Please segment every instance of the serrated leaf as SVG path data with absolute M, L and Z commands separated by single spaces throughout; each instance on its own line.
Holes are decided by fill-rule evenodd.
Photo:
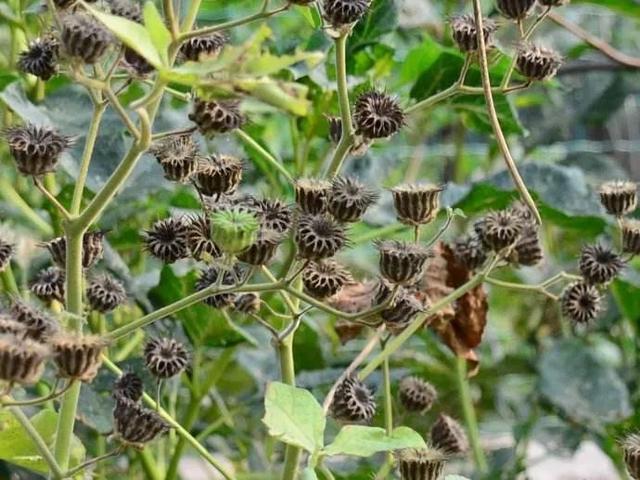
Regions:
M 323 409 L 310 392 L 304 389 L 294 387 L 278 382 L 271 382 L 267 388 L 265 399 L 265 414 L 262 420 L 268 427 L 270 435 L 286 443 L 300 447 L 311 453 L 318 451 L 323 445 L 323 437 L 326 421 Z
M 348 425 L 342 428 L 332 443 L 323 450 L 323 454 L 330 456 L 339 454 L 363 457 L 368 457 L 378 452 L 395 450 L 405 448 L 426 448 L 425 442 L 421 435 L 408 427 L 399 427 L 393 430 L 392 434 L 389 436 L 384 429 L 377 427 L 372 427 L 356 425 Z
M 168 48 L 172 40 L 171 34 L 164 22 L 154 3 L 150 1 L 147 1 L 144 6 L 143 13 L 144 24 L 151 40 L 164 65 L 168 65 Z

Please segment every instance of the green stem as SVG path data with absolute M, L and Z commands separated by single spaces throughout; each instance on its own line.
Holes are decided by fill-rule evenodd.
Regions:
M 280 363 L 282 381 L 289 385 L 295 386 L 295 373 L 293 351 L 293 335 L 290 335 L 281 341 L 278 346 L 278 352 Z M 287 445 L 285 451 L 284 467 L 282 476 L 282 480 L 295 480 L 297 477 L 300 459 L 302 453 L 300 448 L 291 445 Z
M 12 295 L 19 296 L 20 292 L 17 284 L 10 264 L 5 267 L 5 269 L 0 272 L 0 277 L 1 277 L 5 292 L 7 292 Z
M 52 227 L 37 214 L 22 198 L 15 189 L 14 187 L 5 177 L 0 180 L 0 196 L 19 211 L 23 217 L 27 220 L 44 236 L 51 237 L 54 233 Z
M 463 408 L 463 413 L 467 427 L 470 442 L 476 466 L 481 473 L 486 473 L 488 470 L 487 462 L 484 453 L 480 444 L 480 438 L 477 420 L 475 410 L 472 401 L 467 376 L 467 369 L 466 360 L 461 357 L 456 357 L 456 364 L 457 380 L 460 400 Z
M 162 480 L 163 477 L 158 468 L 150 450 L 151 449 L 145 449 L 138 453 L 140 460 L 147 479 L 150 480 Z
M 286 168 L 276 158 L 245 132 L 238 128 L 235 132 L 242 142 L 254 149 L 259 155 L 286 178 L 289 183 L 293 184 L 295 181 Z
M 384 395 L 384 408 L 385 428 L 388 436 L 391 436 L 393 431 L 393 400 L 391 392 L 391 380 L 389 362 L 388 356 L 383 362 L 382 367 Z M 388 452 L 386 463 L 390 463 L 393 464 L 393 454 Z M 382 342 L 383 347 L 384 349 L 384 342 Z
M 190 3 L 189 9 L 185 17 L 181 26 L 181 30 L 184 32 L 190 31 L 195 23 L 201 4 L 202 0 L 192 0 Z

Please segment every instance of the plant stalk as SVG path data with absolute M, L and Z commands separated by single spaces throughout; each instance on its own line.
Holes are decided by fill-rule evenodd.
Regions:
M 282 382 L 295 387 L 295 373 L 293 351 L 293 335 L 289 335 L 278 344 L 278 353 L 280 362 Z M 294 480 L 297 478 L 300 459 L 302 453 L 300 448 L 291 445 L 287 445 L 285 451 L 284 470 L 283 468 L 282 480 Z
M 469 384 L 467 378 L 467 369 L 466 360 L 461 357 L 456 357 L 456 368 L 458 388 L 460 401 L 462 405 L 464 418 L 466 423 L 470 442 L 476 466 L 481 473 L 486 473 L 488 470 L 487 462 L 484 453 L 480 444 L 480 438 L 477 419 L 470 393 Z

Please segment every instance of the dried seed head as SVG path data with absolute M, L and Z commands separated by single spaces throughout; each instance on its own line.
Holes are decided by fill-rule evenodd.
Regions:
M 371 0 L 323 0 L 322 7 L 323 17 L 329 24 L 335 28 L 339 28 L 353 23 L 357 21 L 365 15 L 371 5 Z
M 86 291 L 87 300 L 91 309 L 103 313 L 107 313 L 112 311 L 126 301 L 127 295 L 123 284 L 112 276 L 107 274 L 102 274 L 92 279 Z
M 9 265 L 14 253 L 14 246 L 10 243 L 7 242 L 0 238 L 0 273 Z
M 362 382 L 354 376 L 349 376 L 342 381 L 336 389 L 330 408 L 331 415 L 338 420 L 347 423 L 369 423 L 375 414 L 376 408 L 376 404 L 371 390 Z
M 167 379 L 179 374 L 185 370 L 189 361 L 189 353 L 183 344 L 172 338 L 155 338 L 150 340 L 145 344 L 144 351 L 144 356 L 145 364 L 149 371 L 155 376 L 161 379 Z
M 407 285 L 413 284 L 423 272 L 428 260 L 433 256 L 432 252 L 427 248 L 419 244 L 392 240 L 378 242 L 377 246 L 380 256 L 379 265 L 382 276 L 394 284 Z
M 640 480 L 640 435 L 636 434 L 631 434 L 624 439 L 622 443 L 623 455 L 627 470 L 632 479 L 636 480 Z
M 430 409 L 437 398 L 437 391 L 431 384 L 420 378 L 415 376 L 410 376 L 402 379 L 399 385 L 398 393 L 401 403 L 407 410 L 415 412 L 424 412 Z
M 401 449 L 395 454 L 401 476 L 401 480 L 441 480 L 446 461 L 446 457 L 442 453 L 437 450 L 431 449 Z
M 12 318 L 12 316 L 4 312 L 0 312 L 0 335 L 3 335 L 7 334 L 15 336 L 17 338 L 24 338 L 27 334 L 27 327 L 23 324 Z
M 356 101 L 354 111 L 354 121 L 357 133 L 368 139 L 386 138 L 391 136 L 398 132 L 405 123 L 405 115 L 397 100 L 391 96 L 379 91 L 373 90 L 360 95 Z
M 212 213 L 210 217 L 211 223 L 211 237 L 213 242 L 224 252 L 235 255 L 241 253 L 257 241 L 260 225 L 254 213 L 240 207 L 231 207 L 222 209 Z
M 322 215 L 303 215 L 299 218 L 295 234 L 295 239 L 298 249 L 299 256 L 306 259 L 316 260 L 320 260 L 334 256 L 336 253 L 346 245 L 347 241 L 345 230 L 342 226 L 329 217 Z
M 295 184 L 295 195 L 296 203 L 301 212 L 307 214 L 317 214 L 324 213 L 327 209 L 331 188 L 331 183 L 325 180 L 311 179 L 298 179 Z
M 67 54 L 80 59 L 87 64 L 96 64 L 104 54 L 108 48 L 113 42 L 113 38 L 107 29 L 90 15 L 83 13 L 67 14 L 62 20 L 62 32 L 61 36 L 64 47 Z
M 338 144 L 342 136 L 342 121 L 340 117 L 326 115 L 325 117 L 329 125 L 329 136 L 332 142 Z
M 495 211 L 488 214 L 474 224 L 474 230 L 482 242 L 493 251 L 498 252 L 514 243 L 519 238 L 523 225 L 520 219 L 509 210 L 503 210 L 501 211 Z
M 143 383 L 140 377 L 135 372 L 125 372 L 114 382 L 113 389 L 113 396 L 115 400 L 124 399 L 134 402 L 139 401 L 143 394 Z
M 637 202 L 637 184 L 633 182 L 621 181 L 613 181 L 602 184 L 599 190 L 600 199 L 601 203 L 609 214 L 617 216 L 622 216 L 635 210 Z
M 103 240 L 105 235 L 104 231 L 86 232 L 83 237 L 82 262 L 83 268 L 91 268 L 103 255 Z M 53 260 L 59 267 L 64 268 L 66 260 L 66 241 L 65 237 L 58 237 L 43 244 L 49 252 Z
M 49 347 L 29 339 L 23 339 L 10 335 L 0 335 L 0 379 L 10 383 L 33 384 L 37 382 L 41 375 L 44 369 L 44 362 L 49 355 Z
M 457 263 L 469 270 L 475 270 L 483 265 L 487 257 L 483 244 L 476 234 L 472 234 L 457 240 L 452 247 L 454 257 Z
M 439 210 L 439 199 L 443 188 L 439 186 L 426 184 L 424 185 L 404 184 L 391 189 L 395 208 L 398 220 L 405 224 L 416 226 L 428 223 L 435 219 Z
M 134 76 L 143 78 L 155 70 L 155 69 L 146 59 L 131 48 L 125 47 L 123 55 L 123 67 L 127 70 Z
M 40 271 L 35 278 L 30 284 L 30 291 L 40 299 L 45 302 L 57 301 L 63 303 L 65 294 L 65 275 L 63 270 L 57 267 L 50 267 Z
M 245 118 L 240 111 L 239 106 L 239 101 L 233 100 L 207 100 L 196 98 L 194 102 L 193 110 L 189 115 L 189 119 L 195 123 L 203 135 L 211 135 L 217 133 L 225 133 L 241 127 L 245 122 Z
M 345 285 L 353 280 L 351 275 L 348 270 L 338 263 L 331 260 L 320 262 L 312 262 L 302 271 L 302 279 L 305 291 L 314 298 L 323 299 L 333 296 Z
M 376 202 L 379 196 L 375 191 L 353 178 L 338 176 L 333 181 L 328 206 L 328 210 L 335 219 L 341 222 L 351 223 L 359 221 L 366 211 L 369 206 Z
M 204 195 L 210 196 L 223 194 L 228 195 L 233 193 L 238 186 L 242 178 L 243 168 L 242 162 L 233 156 L 213 154 L 201 159 L 197 166 L 196 175 L 197 185 L 200 192 Z
M 519 72 L 529 80 L 534 80 L 541 81 L 554 77 L 562 63 L 562 58 L 558 53 L 551 49 L 546 48 L 533 45 L 524 45 L 518 50 L 516 60 L 516 65 Z
M 187 226 L 187 241 L 189 250 L 194 259 L 202 260 L 207 257 L 216 258 L 221 255 L 220 250 L 211 239 L 211 222 L 205 215 L 194 215 L 186 218 Z
M 473 52 L 478 50 L 477 33 L 475 18 L 471 15 L 460 15 L 452 18 L 450 22 L 452 31 L 453 38 L 461 52 Z M 483 21 L 483 31 L 486 48 L 491 46 L 493 42 L 493 35 L 497 28 L 496 23 L 486 17 Z
M 9 311 L 13 318 L 22 324 L 26 327 L 26 335 L 33 340 L 39 342 L 44 342 L 58 331 L 58 325 L 56 320 L 44 312 L 17 298 L 13 298 Z
M 251 265 L 257 266 L 266 265 L 272 260 L 276 253 L 278 247 L 284 238 L 283 234 L 281 234 L 272 230 L 261 228 L 259 230 L 255 240 L 247 249 L 238 254 L 238 259 L 241 261 Z
M 28 124 L 24 126 L 17 126 L 6 128 L 3 132 L 8 144 L 10 152 L 14 159 L 19 172 L 25 175 L 39 176 L 53 171 L 57 164 L 61 153 L 73 144 L 72 138 L 61 134 L 48 127 L 39 127 L 32 124 Z
M 140 5 L 129 0 L 110 0 L 109 2 L 110 10 L 111 14 L 122 17 L 131 21 L 138 23 L 142 23 L 143 19 L 141 10 Z
M 640 221 L 636 220 L 624 219 L 622 223 L 623 251 L 625 253 L 636 255 L 640 254 Z
M 158 436 L 166 433 L 170 427 L 158 414 L 155 410 L 144 408 L 140 404 L 125 398 L 120 398 L 116 400 L 116 405 L 113 412 L 114 426 L 114 431 L 118 439 L 122 442 L 140 449 L 144 448 L 144 444 L 149 442 Z
M 260 309 L 261 301 L 259 295 L 252 292 L 238 295 L 235 299 L 233 304 L 233 308 L 237 311 L 246 314 L 256 314 Z
M 568 285 L 563 292 L 561 298 L 562 313 L 576 324 L 588 324 L 598 315 L 601 309 L 601 296 L 596 286 L 579 281 Z
M 195 286 L 196 291 L 200 291 L 210 286 L 218 284 L 219 275 L 222 275 L 221 287 L 228 287 L 236 284 L 241 274 L 239 267 L 234 266 L 233 270 L 223 270 L 215 266 L 211 266 L 201 272 Z M 212 307 L 220 309 L 232 305 L 236 298 L 236 294 L 232 293 L 221 293 L 210 296 L 203 300 L 204 303 Z
M 197 170 L 198 164 L 198 147 L 192 136 L 188 135 L 182 135 L 170 136 L 153 144 L 150 151 L 155 157 L 164 171 L 165 178 L 172 181 L 181 182 L 185 182 L 191 178 Z
M 293 222 L 293 213 L 291 207 L 282 201 L 277 199 L 263 199 L 250 202 L 249 208 L 255 212 L 262 228 L 274 231 L 278 233 L 284 234 L 290 229 Z
M 57 73 L 57 65 L 59 46 L 58 41 L 52 36 L 44 36 L 33 41 L 29 45 L 28 49 L 20 53 L 17 65 L 19 70 L 37 77 L 44 81 L 48 80 Z
M 402 288 L 396 295 L 391 305 L 383 310 L 380 315 L 388 331 L 393 335 L 398 335 L 407 327 L 418 314 L 424 311 L 424 306 L 416 297 Z M 386 300 L 387 293 L 384 289 L 380 289 L 378 293 L 377 304 L 379 304 Z M 384 293 L 384 297 L 379 296 Z
M 334 329 L 339 338 L 342 345 L 346 344 L 349 341 L 358 337 L 365 327 L 361 324 L 341 319 L 334 324 Z
M 570 0 L 539 0 L 537 1 L 541 4 L 539 5 L 545 6 L 558 7 L 566 4 L 570 2 Z
M 192 38 L 183 43 L 180 49 L 180 52 L 185 59 L 196 62 L 216 58 L 228 41 L 228 38 L 226 34 L 222 32 L 216 32 L 207 36 Z
M 445 414 L 440 414 L 431 429 L 430 434 L 432 444 L 445 454 L 450 455 L 465 454 L 469 449 L 469 444 L 466 433 L 461 425 L 453 418 Z
M 165 263 L 170 264 L 180 259 L 187 258 L 189 254 L 187 239 L 187 222 L 181 217 L 171 217 L 157 221 L 153 224 L 151 228 L 143 232 L 143 240 L 145 250 Z
M 602 245 L 597 244 L 595 245 L 587 245 L 582 248 L 579 264 L 579 268 L 585 282 L 593 284 L 602 284 L 607 283 L 615 278 L 621 271 L 625 264 L 618 254 L 609 248 Z
M 535 5 L 536 0 L 497 0 L 497 6 L 499 11 L 507 18 L 514 20 L 521 20 L 526 18 Z
M 543 258 L 543 252 L 539 236 L 539 230 L 537 226 L 529 224 L 525 224 L 522 229 L 513 249 L 510 253 L 508 260 L 513 263 L 525 266 L 533 266 L 539 263 Z
M 49 343 L 51 347 L 54 361 L 58 369 L 58 376 L 64 378 L 79 380 L 83 382 L 91 382 L 95 377 L 102 362 L 102 354 L 107 345 L 104 339 L 98 336 L 93 335 L 79 336 L 60 333 L 50 339 Z

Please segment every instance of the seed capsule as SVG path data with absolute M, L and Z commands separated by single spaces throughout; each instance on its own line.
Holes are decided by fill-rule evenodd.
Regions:
M 58 369 L 58 375 L 63 378 L 67 378 L 81 381 L 87 383 L 91 382 L 95 377 L 102 362 L 101 356 L 107 344 L 101 337 L 92 335 L 84 336 L 79 336 L 64 334 L 58 334 L 50 340 L 54 361 Z
M 428 184 L 422 185 L 403 184 L 392 189 L 391 191 L 398 220 L 405 224 L 416 226 L 429 223 L 435 219 L 439 210 L 439 200 L 443 187 Z
M 142 23 L 143 19 L 141 10 L 140 5 L 129 0 L 109 0 L 110 7 L 110 11 L 112 15 L 116 15 L 137 23 Z
M 149 371 L 155 376 L 161 379 L 167 379 L 179 374 L 185 370 L 189 361 L 189 355 L 187 350 L 183 344 L 172 338 L 155 338 L 148 341 L 144 348 L 144 354 L 145 364 Z
M 11 259 L 14 253 L 14 248 L 12 244 L 7 242 L 0 238 L 0 272 L 4 271 L 10 264 Z
M 260 309 L 261 301 L 259 295 L 252 292 L 238 295 L 235 299 L 233 304 L 233 308 L 237 311 L 246 314 L 253 314 L 257 313 Z
M 256 242 L 260 229 L 260 225 L 254 213 L 240 207 L 230 207 L 221 209 L 211 214 L 210 218 L 211 222 L 211 233 L 212 241 L 224 252 L 235 255 L 239 254 L 247 249 Z
M 400 472 L 401 480 L 441 480 L 446 462 L 446 458 L 442 453 L 437 450 L 431 449 L 403 449 L 396 452 L 396 458 Z
M 624 459 L 628 473 L 635 480 L 640 480 L 640 435 L 636 434 L 631 434 L 625 438 L 622 444 Z
M 196 98 L 194 102 L 193 110 L 189 115 L 189 119 L 197 125 L 200 132 L 204 135 L 211 135 L 217 133 L 225 133 L 241 127 L 245 122 L 245 118 L 241 113 L 239 107 L 239 101 L 231 100 L 207 100 Z
M 456 262 L 468 270 L 472 271 L 482 266 L 486 260 L 487 256 L 483 244 L 477 235 L 469 235 L 456 241 L 452 247 L 453 252 Z
M 228 41 L 228 38 L 226 34 L 222 32 L 216 32 L 207 36 L 192 38 L 183 43 L 180 49 L 180 52 L 185 59 L 196 62 L 208 60 L 217 57 Z
M 103 246 L 103 240 L 105 235 L 104 231 L 86 232 L 83 237 L 82 254 L 82 262 L 83 268 L 89 268 L 102 258 L 104 249 Z M 58 237 L 44 244 L 51 256 L 54 262 L 61 268 L 65 268 L 66 258 L 66 237 Z
M 12 317 L 17 321 L 25 326 L 26 330 L 26 335 L 31 339 L 38 342 L 46 342 L 48 338 L 52 336 L 58 331 L 59 327 L 57 321 L 46 313 L 29 304 L 24 301 L 17 298 L 13 298 L 9 311 Z
M 622 216 L 635 210 L 637 202 L 637 184 L 633 182 L 621 181 L 611 181 L 603 184 L 599 190 L 600 199 L 601 203 L 609 214 L 617 216 Z
M 562 59 L 558 53 L 553 50 L 533 45 L 525 45 L 518 50 L 516 60 L 516 65 L 519 72 L 529 80 L 541 81 L 549 79 L 555 76 L 562 63 Z
M 364 16 L 370 7 L 371 0 L 323 0 L 322 7 L 323 16 L 326 21 L 335 28 L 339 28 L 354 23 Z
M 350 223 L 359 221 L 369 207 L 376 202 L 379 196 L 375 191 L 353 178 L 343 177 L 337 177 L 333 180 L 328 205 L 328 210 L 335 219 L 341 222 Z
M 282 201 L 277 199 L 263 199 L 250 202 L 247 208 L 254 211 L 263 229 L 264 228 L 282 234 L 286 233 L 290 229 L 293 222 L 293 214 L 290 206 Z
M 204 195 L 210 196 L 223 194 L 228 195 L 232 194 L 238 186 L 242 178 L 243 168 L 242 162 L 238 159 L 234 157 L 226 155 L 211 155 L 201 159 L 198 165 L 195 176 L 199 191 Z
M 25 325 L 12 318 L 10 315 L 0 311 L 0 335 L 5 335 L 7 334 L 15 336 L 17 338 L 24 338 L 27 334 L 27 329 Z
M 144 249 L 165 263 L 170 264 L 180 259 L 187 258 L 189 254 L 187 239 L 187 233 L 188 229 L 186 221 L 182 218 L 171 217 L 155 222 L 150 229 L 146 230 L 143 234 Z
M 103 313 L 109 313 L 125 302 L 127 297 L 126 291 L 122 283 L 110 275 L 106 274 L 102 274 L 92 279 L 86 292 L 87 299 L 90 307 L 94 310 Z
M 495 211 L 488 214 L 483 218 L 474 224 L 474 230 L 483 243 L 493 251 L 498 252 L 514 243 L 518 238 L 522 230 L 523 225 L 520 219 L 509 210 Z
M 295 195 L 296 203 L 301 212 L 307 214 L 320 214 L 326 211 L 331 191 L 331 183 L 327 181 L 314 179 L 299 179 L 295 185 Z
M 166 433 L 170 428 L 168 424 L 160 417 L 156 411 L 142 407 L 141 405 L 126 398 L 118 398 L 113 412 L 114 426 L 115 434 L 120 441 L 139 449 L 143 448 L 145 443 L 150 442 L 158 436 Z
M 61 38 L 66 51 L 70 56 L 78 58 L 87 64 L 94 64 L 98 62 L 113 42 L 113 38 L 107 29 L 94 19 L 91 15 L 83 13 L 67 14 L 62 20 L 62 31 Z
M 527 17 L 530 12 L 533 8 L 536 0 L 497 0 L 497 6 L 499 11 L 507 18 L 514 20 L 521 20 Z
M 538 0 L 538 1 L 542 6 L 553 7 L 558 7 L 566 4 L 570 2 L 570 0 Z
M 31 42 L 27 50 L 20 53 L 17 65 L 19 70 L 37 77 L 44 81 L 48 80 L 57 73 L 58 69 L 57 65 L 59 46 L 58 41 L 52 36 L 45 36 Z
M 332 219 L 326 216 L 320 215 L 303 215 L 299 218 L 295 236 L 295 241 L 297 245 L 299 256 L 306 259 L 316 260 L 320 260 L 334 256 L 337 252 L 345 246 L 347 242 L 346 234 L 344 228 Z
M 477 28 L 475 18 L 470 15 L 461 15 L 452 18 L 450 22 L 452 31 L 453 38 L 461 52 L 473 52 L 478 50 L 477 33 Z M 497 29 L 497 25 L 491 20 L 486 17 L 483 21 L 483 32 L 485 44 L 487 48 L 491 46 L 493 42 L 493 35 Z
M 57 267 L 49 267 L 39 272 L 35 278 L 30 284 L 30 291 L 40 299 L 45 302 L 57 301 L 63 303 L 65 295 L 65 276 L 64 271 Z
M 356 102 L 354 110 L 354 121 L 357 133 L 368 139 L 388 138 L 398 132 L 405 123 L 405 114 L 396 99 L 391 96 L 379 91 L 374 90 L 365 93 L 359 96 Z
M 29 339 L 21 339 L 12 335 L 0 335 L 0 379 L 12 383 L 18 383 L 27 385 L 36 383 L 42 374 L 44 367 L 44 361 L 49 355 L 49 349 L 44 345 Z
M 196 173 L 198 166 L 198 148 L 191 135 L 180 135 L 176 136 L 171 136 L 153 144 L 150 151 L 155 157 L 164 171 L 165 178 L 172 181 L 181 182 L 186 182 Z
M 580 272 L 587 283 L 596 284 L 601 284 L 608 283 L 616 277 L 625 266 L 624 261 L 613 251 L 609 248 L 601 245 L 588 245 L 582 248 L 579 266 Z
M 398 392 L 401 403 L 407 410 L 415 412 L 424 412 L 430 409 L 437 398 L 437 391 L 432 385 L 419 377 L 411 376 L 402 379 L 400 383 Z
M 436 448 L 448 455 L 456 455 L 466 453 L 469 449 L 469 444 L 466 433 L 460 424 L 456 420 L 449 416 L 444 414 L 440 414 L 437 420 L 433 425 L 430 432 L 431 441 Z
M 349 272 L 341 265 L 334 261 L 329 260 L 321 262 L 312 262 L 302 271 L 302 279 L 305 291 L 314 298 L 323 299 L 333 296 L 341 290 L 343 286 L 353 280 Z
M 187 241 L 189 250 L 192 256 L 197 260 L 202 260 L 207 256 L 214 258 L 220 257 L 221 253 L 220 249 L 215 244 L 211 239 L 211 224 L 210 219 L 202 215 L 187 217 Z
M 115 381 L 113 389 L 113 397 L 117 400 L 123 398 L 135 402 L 139 401 L 143 394 L 143 383 L 140 377 L 133 372 L 125 372 Z
M 74 143 L 71 137 L 59 134 L 56 130 L 46 127 L 39 127 L 32 124 L 24 126 L 7 127 L 3 132 L 8 144 L 10 152 L 15 161 L 18 171 L 24 175 L 40 176 L 53 171 L 57 165 L 61 154 Z
M 640 221 L 625 219 L 622 224 L 623 248 L 623 252 L 635 255 L 640 254 Z
M 379 251 L 379 265 L 382 276 L 394 284 L 407 285 L 413 284 L 423 272 L 429 259 L 434 255 L 428 248 L 418 244 L 392 240 L 378 242 L 377 247 Z
M 342 121 L 340 117 L 330 116 L 326 115 L 325 117 L 329 125 L 329 136 L 332 142 L 338 144 L 342 136 Z
M 262 228 L 260 229 L 254 242 L 245 250 L 238 254 L 238 259 L 241 261 L 251 265 L 257 266 L 266 265 L 272 260 L 276 253 L 278 247 L 283 239 L 283 235 L 271 230 Z
M 371 390 L 363 383 L 354 376 L 349 376 L 342 381 L 338 386 L 335 392 L 330 408 L 331 415 L 338 420 L 348 423 L 369 423 L 375 414 L 376 406 Z
M 544 256 L 538 232 L 538 226 L 524 225 L 517 241 L 509 256 L 508 260 L 513 263 L 524 266 L 533 266 L 537 264 L 542 260 Z
M 235 266 L 233 270 L 222 270 L 218 267 L 212 266 L 202 271 L 198 280 L 195 286 L 196 291 L 200 291 L 206 288 L 217 284 L 219 276 L 223 275 L 222 280 L 220 284 L 221 288 L 227 287 L 237 284 L 236 280 L 240 278 L 241 272 L 239 267 Z M 232 305 L 236 298 L 236 294 L 232 293 L 219 293 L 207 297 L 202 301 L 206 304 L 212 307 L 220 309 Z
M 593 285 L 582 282 L 574 282 L 566 287 L 561 296 L 561 303 L 563 314 L 577 324 L 587 324 L 596 318 L 601 309 L 601 297 L 597 288 Z
M 403 289 L 397 293 L 391 305 L 383 310 L 380 315 L 388 331 L 393 335 L 399 335 L 412 321 L 418 314 L 424 311 L 424 306 L 420 301 Z M 386 290 L 385 296 L 377 298 L 377 304 L 381 304 L 386 298 Z M 382 290 L 377 293 L 381 294 Z

